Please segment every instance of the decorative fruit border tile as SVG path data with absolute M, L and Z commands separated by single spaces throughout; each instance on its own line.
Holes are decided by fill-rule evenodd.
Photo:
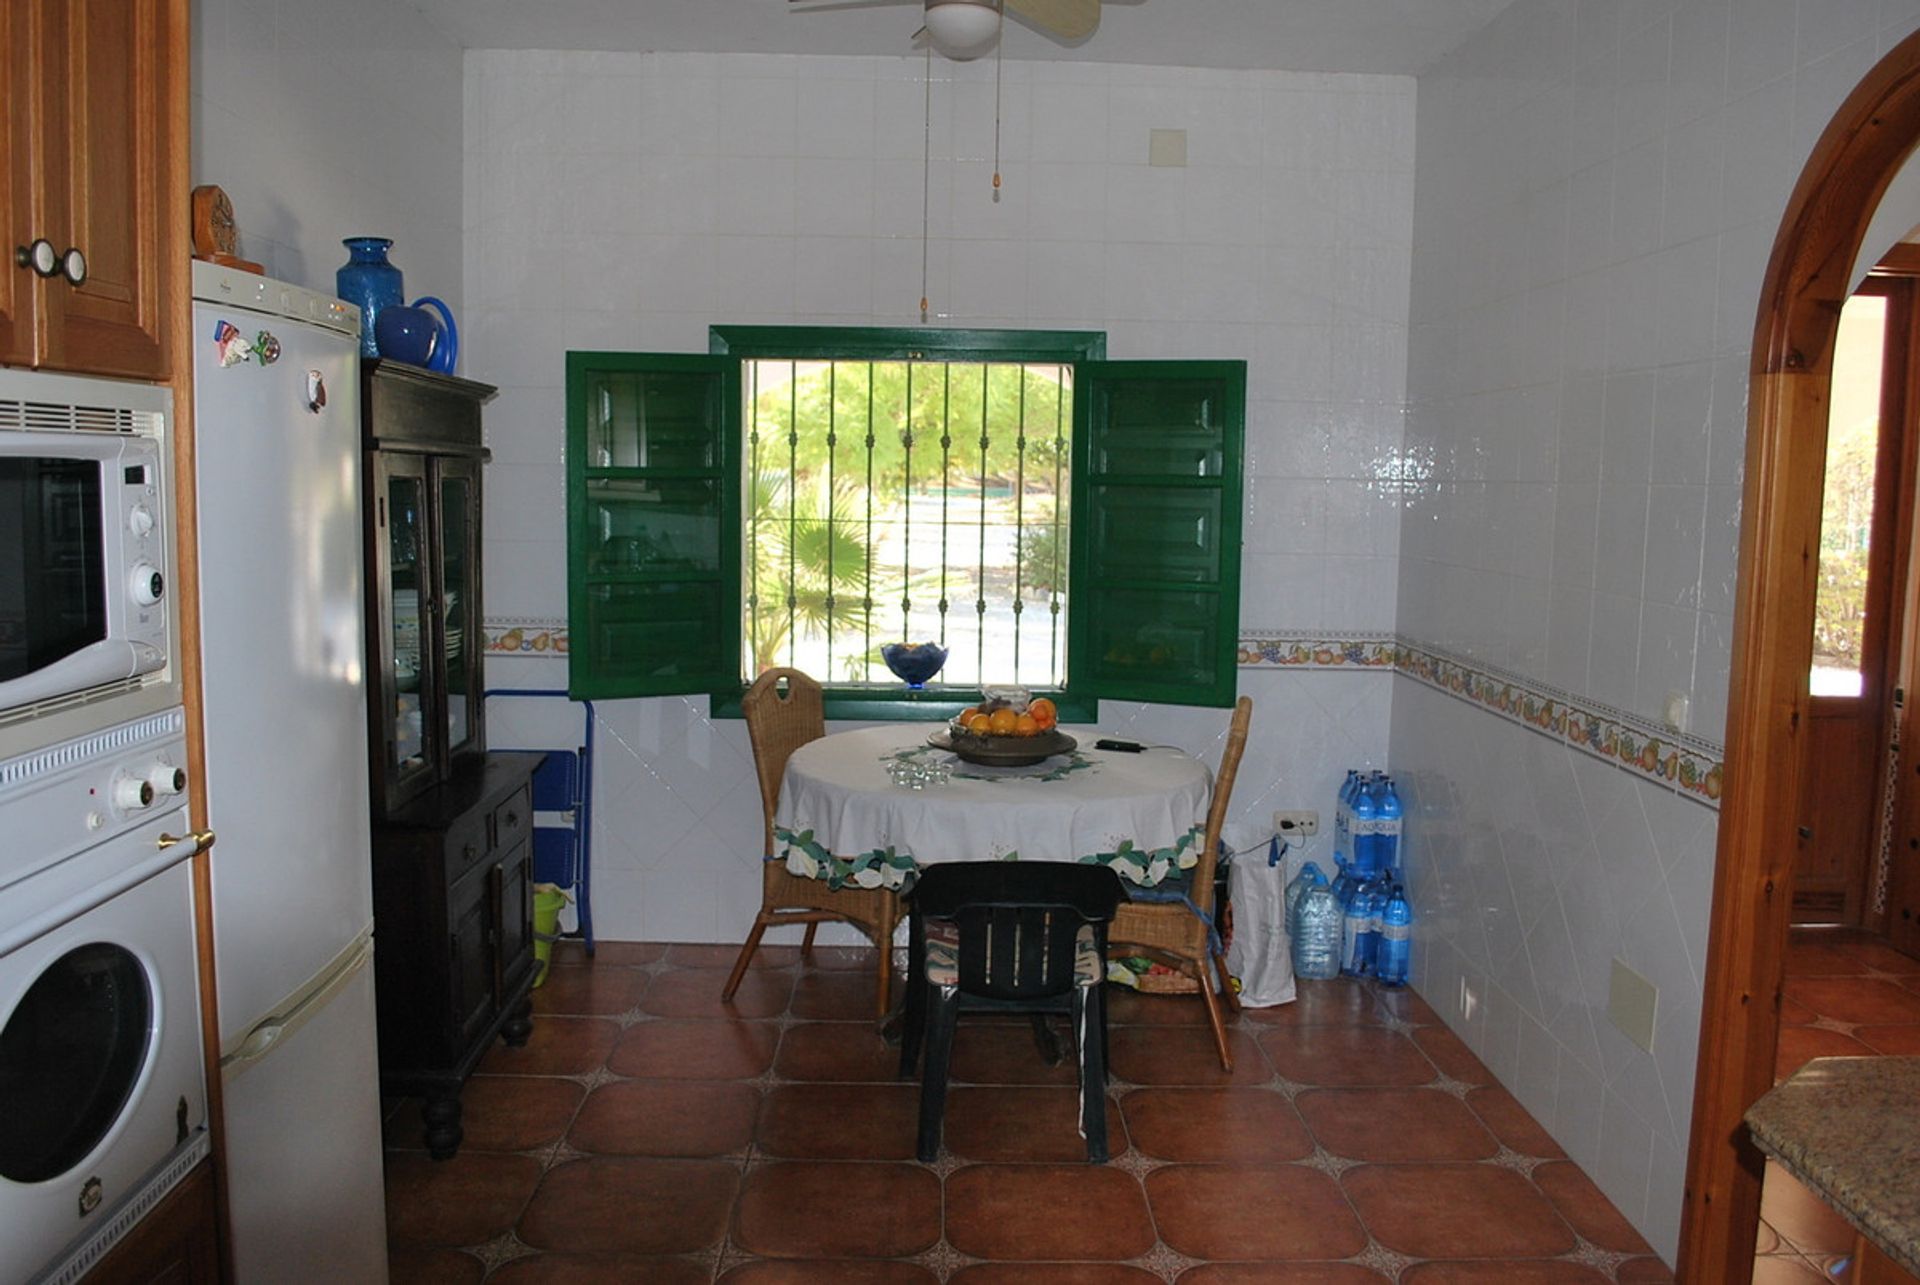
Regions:
M 1360 672 L 1396 672 L 1475 705 L 1709 807 L 1717 809 L 1723 783 L 1722 746 L 1675 732 L 1636 715 L 1391 634 L 1254 630 L 1242 636 L 1236 649 L 1239 667 Z M 486 650 L 489 655 L 566 656 L 569 649 L 569 627 L 564 619 L 502 618 L 485 622 Z
M 1675 732 L 1637 715 L 1392 635 L 1360 634 L 1344 637 L 1261 630 L 1240 640 L 1239 661 L 1244 668 L 1280 667 L 1326 670 L 1389 669 L 1526 727 L 1711 808 L 1717 808 L 1723 784 L 1722 746 Z

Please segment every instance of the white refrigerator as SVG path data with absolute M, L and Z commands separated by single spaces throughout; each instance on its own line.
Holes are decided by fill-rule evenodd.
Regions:
M 386 1280 L 385 1222 L 374 1001 L 361 535 L 358 310 L 331 297 L 228 268 L 194 263 L 195 432 L 208 818 L 218 837 L 211 856 L 213 928 L 233 1252 L 239 1283 Z

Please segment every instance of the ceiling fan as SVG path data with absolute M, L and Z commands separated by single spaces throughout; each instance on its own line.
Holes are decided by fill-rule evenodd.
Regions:
M 1090 36 L 1099 25 L 1101 0 L 913 0 L 924 5 L 924 24 L 914 38 L 924 38 L 933 50 L 954 61 L 967 61 L 992 50 L 1000 34 L 1002 10 L 1064 43 L 1076 43 Z M 851 4 L 830 3 L 813 8 L 865 7 L 870 4 L 903 3 L 907 0 L 852 0 Z M 808 0 L 788 0 L 803 5 Z

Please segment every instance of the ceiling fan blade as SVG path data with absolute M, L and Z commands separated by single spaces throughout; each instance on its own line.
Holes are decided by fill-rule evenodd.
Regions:
M 1100 16 L 1100 0 L 1005 0 L 1006 9 L 1063 40 L 1073 41 L 1088 38 L 1098 28 Z

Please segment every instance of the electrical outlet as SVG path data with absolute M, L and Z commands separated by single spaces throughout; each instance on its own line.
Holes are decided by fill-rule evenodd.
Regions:
M 1283 838 L 1307 838 L 1318 834 L 1318 813 L 1312 810 L 1282 810 L 1273 812 L 1273 831 Z

